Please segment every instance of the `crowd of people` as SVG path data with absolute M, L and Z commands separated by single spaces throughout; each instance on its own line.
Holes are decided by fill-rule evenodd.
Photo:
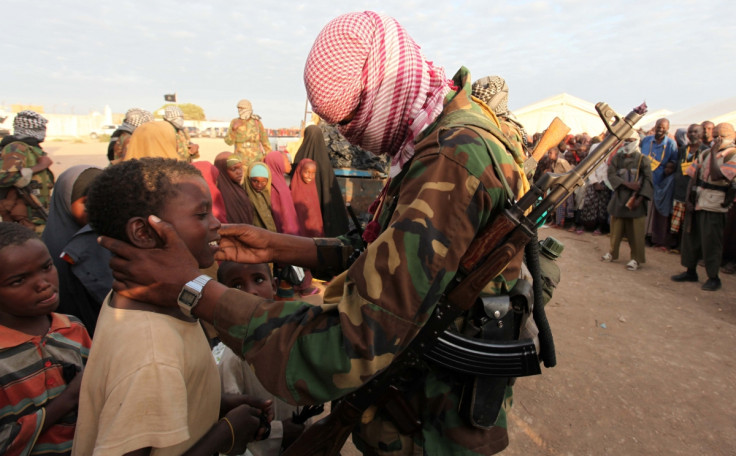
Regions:
M 708 275 L 701 289 L 711 291 L 721 289 L 719 270 L 730 275 L 736 272 L 736 214 L 734 187 L 736 164 L 733 125 L 726 123 L 714 125 L 709 120 L 669 133 L 669 121 L 662 117 L 649 132 L 638 131 L 625 141 L 607 161 L 601 164 L 579 189 L 560 206 L 550 221 L 550 226 L 582 234 L 587 231 L 595 235 L 610 234 L 610 250 L 602 256 L 602 261 L 618 261 L 621 241 L 627 238 L 631 252 L 630 259 L 626 264 L 627 269 L 634 271 L 646 263 L 646 246 L 681 256 L 681 263 L 688 270 L 671 278 L 675 281 L 698 281 L 696 267 L 701 260 Z M 602 136 L 590 137 L 587 133 L 566 137 L 558 146 L 551 149 L 539 163 L 534 178 L 538 179 L 546 172 L 564 173 L 577 165 L 600 140 Z
M 196 146 L 190 143 L 178 107 L 168 107 L 162 121 L 154 121 L 150 113 L 137 107 L 127 111 L 123 125 L 113 134 L 107 151 L 110 166 L 104 170 L 90 165 L 75 165 L 53 178 L 51 161 L 42 148 L 47 121 L 38 113 L 23 110 L 15 118 L 13 135 L 4 139 L 1 156 L 4 201 L 0 234 L 0 341 L 5 360 L 0 376 L 9 381 L 0 385 L 0 409 L 5 410 L 0 428 L 0 454 L 90 454 L 101 451 L 112 454 L 149 454 L 133 450 L 166 448 L 161 454 L 243 453 L 245 442 L 253 455 L 275 455 L 291 444 L 320 409 L 292 406 L 268 393 L 247 364 L 210 334 L 209 339 L 198 322 L 173 312 L 158 312 L 148 304 L 110 293 L 113 283 L 109 251 L 96 242 L 100 233 L 151 248 L 157 240 L 144 218 L 151 213 L 174 224 L 203 269 L 225 285 L 268 299 L 300 299 L 319 293 L 309 270 L 278 263 L 241 264 L 224 262 L 215 266 L 213 242 L 222 223 L 248 224 L 295 236 L 322 237 L 347 232 L 348 217 L 319 126 L 309 126 L 293 159 L 285 152 L 266 150 L 263 142 L 256 153 L 244 152 L 242 140 L 234 142 L 234 150 L 218 154 L 213 163 L 198 160 Z
M 31 110 L 16 114 L 13 134 L 0 142 L 0 354 L 0 454 L 236 454 L 275 455 L 292 445 L 322 404 L 346 396 L 393 362 L 422 330 L 453 278 L 476 235 L 546 172 L 565 172 L 578 164 L 601 138 L 572 135 L 547 152 L 532 177 L 521 167 L 539 136 L 530 138 L 507 107 L 508 86 L 495 75 L 472 82 L 464 66 L 450 79 L 424 55 L 399 23 L 387 16 L 366 11 L 337 17 L 319 33 L 305 64 L 304 79 L 312 109 L 356 146 L 390 157 L 390 179 L 370 210 L 373 218 L 361 234 L 348 234 L 349 222 L 320 127 L 308 126 L 295 157 L 270 149 L 263 126 L 248 100 L 241 100 L 225 140 L 234 150 L 221 152 L 212 163 L 198 160 L 198 147 L 189 140 L 180 108 L 168 106 L 160 122 L 139 107 L 130 110 L 108 146 L 109 167 L 75 166 L 53 178 L 50 159 L 42 148 L 47 120 Z M 645 242 L 682 254 L 684 272 L 671 279 L 697 282 L 696 264 L 702 257 L 709 277 L 703 289 L 719 289 L 718 269 L 729 256 L 722 239 L 733 239 L 733 208 L 725 223 L 736 169 L 733 126 L 692 125 L 679 148 L 668 135 L 668 121 L 659 119 L 652 135 L 629 137 L 549 219 L 552 226 L 596 235 L 611 232 L 611 249 L 602 260 L 616 261 L 621 240 L 627 237 L 633 254 L 626 267 L 635 271 L 645 263 Z M 508 446 L 506 413 L 512 402 L 514 378 L 483 378 L 425 362 L 415 364 L 389 402 L 402 410 L 401 416 L 384 402 L 365 409 L 356 424 L 352 441 L 367 454 L 494 454 Z M 492 340 L 531 339 L 540 354 L 551 349 L 536 332 L 548 330 L 526 294 L 536 273 L 526 265 L 532 252 L 517 251 L 500 275 L 481 285 L 483 294 L 497 298 L 491 305 L 480 299 L 449 327 L 464 336 Z

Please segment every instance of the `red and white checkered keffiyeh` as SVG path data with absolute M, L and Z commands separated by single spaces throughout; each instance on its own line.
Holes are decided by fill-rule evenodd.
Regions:
M 442 112 L 444 96 L 451 90 L 442 67 L 435 67 L 423 57 L 419 47 L 395 19 L 372 12 L 344 14 L 329 22 L 319 34 L 308 56 L 304 72 L 306 90 L 314 112 L 330 123 L 339 123 L 355 111 L 353 119 L 345 125 L 339 126 L 341 133 L 351 142 L 375 154 L 387 154 L 392 156 L 392 175 L 414 154 L 413 139 Z

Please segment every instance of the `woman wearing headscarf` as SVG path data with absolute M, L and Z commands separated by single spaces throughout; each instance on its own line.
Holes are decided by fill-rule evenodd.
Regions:
M 266 155 L 264 162 L 269 166 L 271 173 L 271 209 L 278 232 L 298 236 L 303 236 L 290 189 L 286 181 L 285 176 L 288 159 L 285 154 L 278 151 L 272 151 Z M 304 277 L 285 277 L 286 281 L 281 280 L 278 292 L 280 296 L 290 297 L 289 284 L 303 296 L 315 294 L 320 290 L 312 286 L 312 275 L 308 269 L 304 269 Z M 279 267 L 279 274 L 283 273 L 284 268 L 290 267 L 280 262 Z
M 246 225 L 223 227 L 219 259 L 254 262 L 272 261 L 343 273 L 330 282 L 321 307 L 299 302 L 272 302 L 210 281 L 193 314 L 215 323 L 227 344 L 248 360 L 268 390 L 293 403 L 317 403 L 331 400 L 352 392 L 389 365 L 411 342 L 430 319 L 439 300 L 460 269 L 460 261 L 480 231 L 503 213 L 517 188 L 517 165 L 507 149 L 513 149 L 501 130 L 471 99 L 470 72 L 462 67 L 449 82 L 442 69 L 424 57 L 419 47 L 395 19 L 369 11 L 342 15 L 328 23 L 318 35 L 307 59 L 304 76 L 306 91 L 314 112 L 338 128 L 350 142 L 374 153 L 391 156 L 391 179 L 374 208 L 373 235 L 365 251 L 357 255 L 344 239 L 316 239 L 272 233 Z M 449 454 L 482 455 L 494 454 L 507 447 L 506 410 L 511 404 L 511 381 L 500 379 L 492 390 L 479 390 L 487 396 L 483 419 L 470 426 L 471 417 L 461 413 L 461 398 L 478 397 L 462 376 L 423 362 L 421 366 L 410 387 L 399 393 L 421 421 L 418 431 L 402 434 L 381 407 L 369 409 L 352 440 L 371 453 L 445 455 Z M 179 289 L 199 274 L 171 228 L 154 220 L 152 224 L 171 240 L 164 252 L 152 253 L 108 239 L 101 241 L 124 259 L 115 264 L 137 287 L 120 286 L 129 294 L 157 295 L 155 302 L 173 302 Z M 507 294 L 520 277 L 523 252 L 517 252 L 501 274 L 483 288 L 490 296 Z M 184 265 L 165 275 L 159 271 L 168 264 Z M 551 347 L 541 344 L 542 354 Z
M 220 173 L 217 168 L 210 163 L 205 161 L 198 161 L 190 163 L 200 171 L 210 191 L 212 202 L 212 211 L 214 216 L 222 223 L 228 223 L 229 220 L 226 214 L 226 206 L 222 195 L 217 184 Z
M 153 157 L 168 158 L 180 160 L 181 158 L 178 152 L 177 136 L 176 131 L 168 121 L 155 121 L 151 122 L 147 122 L 137 127 L 131 136 L 127 151 L 122 160 L 128 160 L 146 157 Z
M 222 152 L 215 157 L 215 166 L 219 172 L 219 176 L 217 180 L 217 187 L 222 195 L 224 202 L 227 218 L 230 223 L 247 224 L 253 224 L 254 212 L 252 204 L 245 189 L 241 186 L 243 174 L 242 167 L 242 162 L 232 152 Z M 236 169 L 240 170 L 236 178 L 233 177 Z
M 48 249 L 59 275 L 59 305 L 58 312 L 76 316 L 82 321 L 91 336 L 93 336 L 101 304 L 112 287 L 113 276 L 109 266 L 110 252 L 97 243 L 97 235 L 87 223 L 84 205 L 88 189 L 94 179 L 102 170 L 88 165 L 79 165 L 70 168 L 59 175 L 52 195 L 46 229 L 43 234 L 42 238 Z
M 271 209 L 271 174 L 268 166 L 262 162 L 252 162 L 247 169 L 243 185 L 254 209 L 253 225 L 274 232 L 278 232 Z
M 293 235 L 301 235 L 299 224 L 290 189 L 285 178 L 287 156 L 279 151 L 272 151 L 267 154 L 263 162 L 269 167 L 271 174 L 271 209 L 278 232 Z
M 298 163 L 290 183 L 292 197 L 297 214 L 301 233 L 305 236 L 314 237 L 323 237 L 324 233 L 323 222 L 317 189 L 315 182 L 319 171 L 315 162 L 311 159 L 305 158 Z
M 324 236 L 333 237 L 345 234 L 349 229 L 348 217 L 345 206 L 345 202 L 334 172 L 321 129 L 315 125 L 310 125 L 304 131 L 304 138 L 294 158 L 294 167 L 296 168 L 302 159 L 311 159 L 317 164 L 317 171 L 315 182 L 322 218 Z M 298 174 L 292 173 L 292 181 Z

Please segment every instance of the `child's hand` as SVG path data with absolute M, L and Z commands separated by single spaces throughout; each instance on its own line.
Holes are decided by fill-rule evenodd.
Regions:
M 225 417 L 230 423 L 234 432 L 234 445 L 228 454 L 241 454 L 245 452 L 247 443 L 258 440 L 263 432 L 260 425 L 261 422 L 260 417 L 261 411 L 246 404 L 243 404 L 230 411 Z
M 222 393 L 221 400 L 221 414 L 226 413 L 241 405 L 245 404 L 258 409 L 264 414 L 268 422 L 272 421 L 274 416 L 273 405 L 273 399 L 261 399 L 250 395 L 238 394 Z

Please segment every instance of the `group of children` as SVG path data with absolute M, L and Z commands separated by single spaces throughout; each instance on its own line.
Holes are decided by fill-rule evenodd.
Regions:
M 304 430 L 303 420 L 297 420 L 296 408 L 269 397 L 245 362 L 227 348 L 218 369 L 202 324 L 175 307 L 160 307 L 113 292 L 108 293 L 101 306 L 94 333 L 94 344 L 78 318 L 55 312 L 60 307 L 59 278 L 50 250 L 33 231 L 16 223 L 2 222 L 0 226 L 0 362 L 0 454 L 124 454 L 128 455 L 167 454 L 242 454 L 249 442 L 270 438 L 250 449 L 255 454 L 277 454 Z M 161 241 L 147 219 L 152 215 L 171 224 L 203 270 L 214 265 L 221 222 L 214 215 L 210 187 L 199 170 L 184 162 L 159 158 L 125 161 L 96 173 L 84 192 L 68 197 L 73 202 L 83 199 L 87 220 L 94 233 L 125 241 L 143 249 L 161 246 Z M 223 262 L 219 267 L 216 278 L 230 287 L 238 288 L 273 300 L 277 286 L 268 264 L 243 265 Z M 269 177 L 250 172 L 259 165 L 250 165 L 247 176 L 249 190 L 262 195 Z M 225 158 L 228 180 L 238 181 L 242 166 Z M 315 169 L 306 163 L 304 177 L 297 175 L 307 184 Z

